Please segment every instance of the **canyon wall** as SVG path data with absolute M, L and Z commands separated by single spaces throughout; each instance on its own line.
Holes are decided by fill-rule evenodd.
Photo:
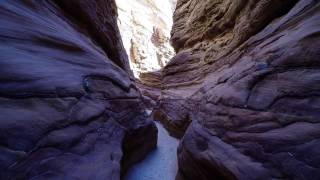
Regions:
M 125 48 L 129 56 L 130 66 L 134 73 L 138 79 L 140 74 L 145 72 L 156 71 L 163 67 L 174 55 L 174 51 L 169 42 L 170 36 L 170 32 L 172 25 L 172 15 L 176 4 L 176 0 L 132 0 L 128 1 L 124 0 L 116 0 L 119 15 L 118 20 L 119 27 Z
M 157 130 L 153 122 L 149 120 L 139 91 L 132 80 L 132 73 L 129 67 L 127 55 L 123 47 L 117 24 L 117 9 L 114 0 L 70 0 L 66 1 L 54 0 L 5 0 L 0 2 L 0 113 L 0 179 L 118 179 L 131 164 L 144 157 L 146 153 L 155 148 L 157 140 Z
M 174 23 L 171 40 L 177 54 L 160 72 L 146 74 L 142 80 L 151 90 L 146 89 L 146 95 L 159 102 L 155 108 L 154 114 L 155 118 L 163 123 L 173 136 L 182 137 L 178 151 L 179 167 L 179 173 L 177 179 L 191 180 L 198 179 L 206 180 L 217 179 L 303 179 L 313 180 L 320 179 L 320 72 L 319 68 L 320 58 L 320 3 L 316 0 L 265 0 L 261 1 L 251 0 L 178 0 L 176 10 L 174 14 Z

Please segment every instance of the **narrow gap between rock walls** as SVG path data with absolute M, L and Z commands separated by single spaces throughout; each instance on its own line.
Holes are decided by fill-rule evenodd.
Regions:
M 158 143 L 156 148 L 146 156 L 146 158 L 129 168 L 123 179 L 124 180 L 174 180 L 177 173 L 178 168 L 177 161 L 177 149 L 179 142 L 179 140 L 173 137 L 171 137 L 167 131 L 159 122 L 155 121 L 156 125 L 158 129 Z
M 170 43 L 170 34 L 173 24 L 173 15 L 176 5 L 176 0 L 164 0 L 160 1 L 154 0 L 131 0 L 133 1 L 116 0 L 118 11 L 118 24 L 123 44 L 128 56 L 130 67 L 138 84 L 142 83 L 144 78 L 149 73 L 158 73 L 171 59 L 176 54 Z M 166 129 L 159 122 L 155 121 L 158 131 L 158 140 L 157 147 L 151 152 L 140 162 L 130 167 L 122 179 L 127 180 L 174 180 L 176 176 L 178 167 L 177 162 L 177 148 L 180 140 L 170 136 Z M 147 114 L 151 115 L 151 110 L 147 110 Z

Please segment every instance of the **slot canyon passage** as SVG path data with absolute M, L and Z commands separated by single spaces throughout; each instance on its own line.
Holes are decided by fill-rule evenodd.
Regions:
M 201 0 L 97 0 L 0 0 L 0 180 L 29 179 L 61 179 L 106 180 L 128 179 L 141 180 L 145 179 L 182 180 L 267 180 L 271 179 L 300 180 L 320 180 L 320 0 Z

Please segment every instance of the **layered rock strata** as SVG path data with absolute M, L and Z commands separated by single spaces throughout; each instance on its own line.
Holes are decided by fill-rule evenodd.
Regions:
M 170 36 L 170 32 L 172 25 L 172 14 L 177 0 L 132 0 L 128 1 L 122 0 L 116 0 L 119 14 L 118 21 L 119 26 L 125 48 L 129 56 L 130 62 L 130 66 L 134 73 L 135 77 L 139 78 L 140 74 L 145 72 L 156 71 L 163 67 L 174 55 L 174 51 L 169 42 Z
M 132 80 L 127 57 L 122 44 L 117 24 L 117 9 L 113 0 L 73 0 L 63 1 L 43 0 L 39 1 L 25 0 L 5 0 L 0 2 L 0 109 L 0 179 L 120 179 L 121 174 L 132 164 L 143 157 L 148 152 L 156 146 L 157 136 L 156 126 L 147 117 L 140 93 Z
M 177 6 L 174 16 L 174 24 L 172 32 L 172 43 L 178 54 L 159 72 L 159 91 L 152 94 L 157 96 L 159 103 L 154 115 L 164 123 L 174 136 L 183 137 L 178 150 L 179 172 L 177 179 L 191 180 L 196 179 L 304 179 L 320 179 L 320 173 L 320 120 L 320 72 L 319 68 L 320 50 L 320 20 L 320 2 L 315 0 L 287 0 L 283 1 L 271 0 L 256 1 L 210 0 L 206 1 L 192 0 L 178 0 Z M 145 81 L 150 85 L 150 76 L 145 76 Z

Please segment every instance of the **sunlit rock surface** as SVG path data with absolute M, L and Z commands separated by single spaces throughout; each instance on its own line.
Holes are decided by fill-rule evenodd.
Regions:
M 123 0 L 116 0 L 119 15 L 118 22 L 123 42 L 129 56 L 130 61 L 130 65 L 136 77 L 138 78 L 141 73 L 159 70 L 162 67 L 171 59 L 174 54 L 174 51 L 169 42 L 170 36 L 170 32 L 172 25 L 172 16 L 175 6 L 176 0 L 129 0 L 131 1 Z
M 159 58 L 167 57 L 160 48 L 168 44 L 168 34 L 157 27 L 165 28 L 166 21 L 162 22 L 164 9 L 166 18 L 171 18 L 169 1 L 119 1 L 117 6 L 113 0 L 2 0 L 0 7 L 0 179 L 119 179 L 130 166 L 156 147 L 157 131 L 155 124 L 149 120 L 146 104 L 156 110 L 152 112 L 156 119 L 161 121 L 171 134 L 182 139 L 178 148 L 178 172 L 176 180 L 190 180 L 235 179 L 240 180 L 275 179 L 320 180 L 320 61 L 320 0 L 178 0 L 174 16 L 171 41 L 177 53 L 166 66 Z M 167 177 L 162 170 L 167 170 L 166 163 L 173 165 L 172 152 L 160 156 L 149 156 L 141 167 L 154 169 L 149 172 L 145 170 L 143 175 L 133 172 L 131 178 L 148 178 L 151 171 L 171 180 L 176 169 L 172 169 Z M 122 34 L 126 36 L 123 40 L 128 51 L 136 74 L 150 70 L 155 72 L 143 74 L 141 79 L 144 97 L 136 87 L 117 25 L 117 20 L 120 25 L 129 24 Z M 153 63 L 144 63 L 150 47 L 158 46 L 154 52 L 159 55 Z M 159 147 L 169 148 L 177 142 L 163 141 L 160 133 Z M 121 22 L 117 17 L 117 9 L 127 17 Z M 159 161 L 149 161 L 153 157 L 159 157 Z M 154 70 L 164 65 L 158 72 Z M 155 166 L 145 166 L 149 163 Z M 160 15 L 144 17 L 155 14 Z
M 110 179 L 115 180 L 120 179 L 120 175 L 132 164 L 143 157 L 156 146 L 157 136 L 157 130 L 155 124 L 147 117 L 140 93 L 131 78 L 127 56 L 122 45 L 117 24 L 115 1 L 111 0 L 77 0 L 59 1 L 43 0 L 39 1 L 25 0 L 1 0 L 0 5 L 0 179 L 83 179 Z

